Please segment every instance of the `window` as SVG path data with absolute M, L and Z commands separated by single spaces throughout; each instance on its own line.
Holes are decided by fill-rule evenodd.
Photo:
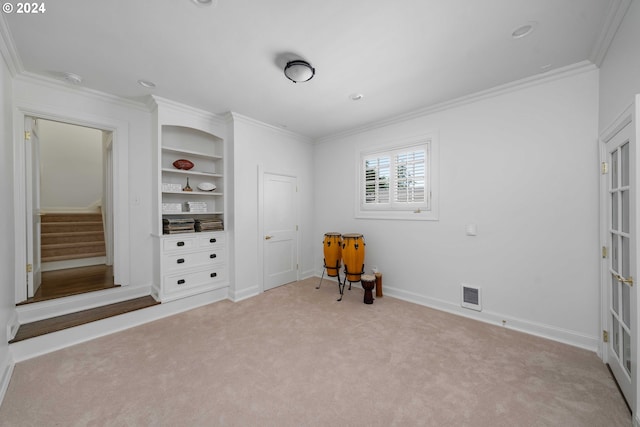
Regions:
M 360 153 L 360 173 L 358 187 L 358 202 L 357 217 L 364 218 L 429 219 L 437 219 L 437 212 L 434 205 L 434 181 L 435 177 L 434 146 L 434 139 L 430 137 L 405 145 L 391 147 L 393 148 Z

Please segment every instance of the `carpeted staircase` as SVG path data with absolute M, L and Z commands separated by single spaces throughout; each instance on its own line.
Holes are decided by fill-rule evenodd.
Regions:
M 49 213 L 41 216 L 41 262 L 48 262 L 105 256 L 106 251 L 102 218 L 102 213 Z

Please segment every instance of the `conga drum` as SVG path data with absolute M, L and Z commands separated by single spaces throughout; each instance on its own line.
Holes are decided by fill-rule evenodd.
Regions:
M 365 245 L 363 234 L 351 233 L 342 235 L 343 240 L 342 249 L 342 256 L 346 275 L 346 279 L 350 282 L 359 282 L 364 271 Z
M 339 276 L 339 270 L 342 260 L 342 237 L 340 233 L 333 232 L 329 232 L 324 235 L 323 247 L 324 253 L 324 261 L 327 275 L 331 277 Z

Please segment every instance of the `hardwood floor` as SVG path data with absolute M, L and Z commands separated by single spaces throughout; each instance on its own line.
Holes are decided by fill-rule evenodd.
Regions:
M 118 315 L 159 304 L 152 296 L 146 296 L 130 300 L 69 314 L 25 324 L 20 326 L 14 338 L 8 343 L 13 343 L 35 337 L 65 329 Z
M 113 270 L 112 266 L 101 265 L 42 272 L 42 284 L 34 296 L 17 305 L 19 305 L 42 301 L 99 290 L 108 289 L 121 286 L 114 284 Z

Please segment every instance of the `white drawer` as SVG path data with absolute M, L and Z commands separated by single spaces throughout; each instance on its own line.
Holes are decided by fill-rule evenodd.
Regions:
M 163 238 L 162 248 L 163 252 L 169 251 L 194 249 L 197 243 L 197 239 L 191 235 L 189 236 L 176 237 L 168 238 Z
M 226 242 L 224 234 L 216 234 L 214 235 L 202 236 L 198 236 L 197 241 L 198 239 L 198 247 L 204 248 L 207 247 L 224 247 Z
M 214 249 L 213 248 L 209 250 L 186 253 L 181 253 L 167 254 L 163 256 L 163 263 L 164 271 L 166 272 L 203 266 L 215 263 L 222 263 L 226 262 L 226 252 L 224 248 Z
M 163 289 L 168 293 L 184 290 L 205 285 L 211 285 L 225 280 L 225 265 L 216 265 L 218 266 L 213 266 L 209 269 L 201 270 L 193 272 L 185 272 L 181 274 L 177 274 L 167 275 L 163 277 Z

